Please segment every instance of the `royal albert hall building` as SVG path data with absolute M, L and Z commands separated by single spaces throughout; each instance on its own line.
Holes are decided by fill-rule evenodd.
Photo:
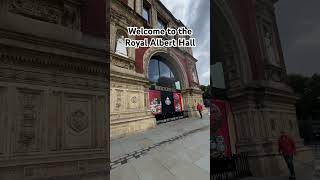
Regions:
M 247 153 L 251 172 L 256 176 L 278 176 L 287 174 L 287 168 L 282 156 L 278 150 L 278 140 L 283 130 L 295 140 L 297 152 L 295 159 L 305 163 L 310 163 L 313 159 L 311 149 L 305 146 L 300 136 L 297 121 L 295 103 L 297 99 L 294 94 L 292 89 L 288 86 L 286 67 L 281 44 L 275 13 L 277 0 L 215 0 L 211 2 L 211 54 L 211 65 L 213 70 L 211 74 L 211 86 L 216 88 L 213 95 L 216 97 L 214 108 L 210 108 L 211 116 L 221 114 L 215 117 L 224 117 L 220 110 L 226 109 L 229 128 L 230 144 L 232 153 Z M 213 76 L 221 71 L 225 80 L 218 79 L 221 76 Z M 211 135 L 217 129 L 222 127 L 211 127 Z M 219 118 L 212 118 L 217 125 Z M 225 108 L 221 106 L 221 102 L 227 104 Z M 211 120 L 211 126 L 214 124 Z
M 111 5 L 110 40 L 111 41 L 110 52 L 111 59 L 110 86 L 111 91 L 110 98 L 110 113 L 111 117 L 110 122 L 110 128 L 111 138 L 118 137 L 155 127 L 157 122 L 169 119 L 184 117 L 193 117 L 198 116 L 195 107 L 198 103 L 203 103 L 202 96 L 202 92 L 199 88 L 199 82 L 196 67 L 197 60 L 193 57 L 192 48 L 178 48 L 174 47 L 170 48 L 153 47 L 149 48 L 126 48 L 123 44 L 124 38 L 131 38 L 137 40 L 147 38 L 144 36 L 128 36 L 127 27 L 162 28 L 173 28 L 186 27 L 183 23 L 175 18 L 167 8 L 158 0 L 114 0 Z M 170 39 L 175 38 L 191 38 L 189 37 L 167 36 L 162 38 Z

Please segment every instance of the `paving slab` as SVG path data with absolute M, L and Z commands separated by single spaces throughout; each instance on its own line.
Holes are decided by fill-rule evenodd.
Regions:
M 134 137 L 130 137 L 113 140 L 111 144 L 111 157 L 118 157 L 130 155 L 130 159 L 121 159 L 117 162 L 123 161 L 126 164 L 119 163 L 111 171 L 111 180 L 120 180 L 124 179 L 137 180 L 181 180 L 210 179 L 209 164 L 209 148 L 210 144 L 209 139 L 209 119 L 201 119 L 203 120 L 191 119 L 182 120 L 160 125 L 155 129 L 138 134 Z M 131 153 L 132 151 L 149 145 L 153 146 L 148 150 Z M 112 148 L 113 144 L 116 146 Z M 164 141 L 166 143 L 160 143 Z M 174 137 L 179 136 L 179 138 Z

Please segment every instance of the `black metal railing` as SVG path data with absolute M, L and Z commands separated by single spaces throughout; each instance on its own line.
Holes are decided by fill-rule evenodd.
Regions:
M 234 155 L 230 158 L 222 157 L 211 158 L 210 169 L 211 176 L 211 180 L 235 180 L 241 178 L 248 177 L 252 176 L 252 174 L 249 167 L 248 155 L 245 153 L 241 153 L 243 154 Z

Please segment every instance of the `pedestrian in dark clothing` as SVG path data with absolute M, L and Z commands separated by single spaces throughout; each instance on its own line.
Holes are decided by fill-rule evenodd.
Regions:
M 295 179 L 295 173 L 294 169 L 293 158 L 296 153 L 296 148 L 294 140 L 290 137 L 289 137 L 283 130 L 279 139 L 279 153 L 282 154 L 290 172 L 290 179 Z
M 198 111 L 200 115 L 200 116 L 202 120 L 202 116 L 203 106 L 199 103 L 198 103 L 196 108 L 197 108 Z

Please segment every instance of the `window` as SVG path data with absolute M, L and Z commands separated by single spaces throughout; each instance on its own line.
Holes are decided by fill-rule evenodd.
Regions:
M 159 72 L 158 61 L 154 60 L 151 60 L 149 66 L 149 80 L 154 83 L 158 83 L 159 76 Z
M 180 85 L 180 81 L 175 77 L 174 73 L 170 67 L 163 61 L 161 57 L 154 57 L 150 60 L 149 67 L 149 81 L 154 84 L 159 86 L 172 88 L 175 89 L 179 90 L 181 89 Z
M 142 14 L 144 19 L 150 24 L 151 24 L 151 19 L 150 6 L 149 6 L 145 4 L 143 4 L 143 13 Z
M 225 82 L 223 67 L 223 64 L 220 62 L 218 62 L 213 65 L 211 65 L 211 70 L 209 71 L 213 72 L 211 74 L 211 86 L 215 88 L 224 89 L 226 89 Z
M 159 16 L 158 14 L 158 19 L 157 28 L 160 29 L 166 29 L 167 28 L 166 24 Z

